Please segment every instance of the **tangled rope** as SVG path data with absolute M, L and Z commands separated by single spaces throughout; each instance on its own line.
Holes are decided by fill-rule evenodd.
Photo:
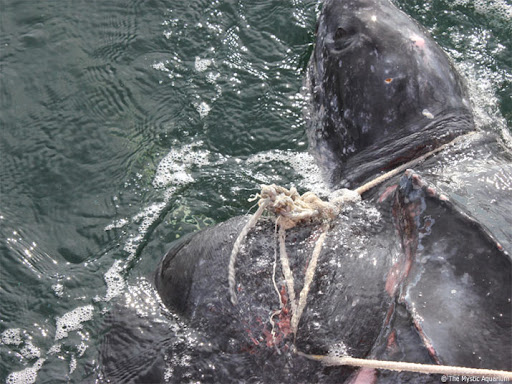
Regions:
M 233 305 L 237 305 L 235 263 L 242 244 L 249 231 L 254 227 L 265 210 L 272 212 L 276 217 L 276 224 L 279 228 L 279 239 L 280 259 L 287 288 L 292 313 L 291 326 L 292 334 L 296 334 L 299 322 L 307 301 L 307 297 L 313 278 L 319 256 L 329 228 L 329 222 L 339 215 L 341 208 L 345 202 L 360 200 L 360 195 L 356 192 L 348 190 L 338 190 L 329 202 L 324 201 L 311 192 L 300 195 L 295 188 L 288 189 L 274 185 L 262 185 L 261 192 L 254 198 L 258 200 L 259 208 L 246 224 L 235 241 L 230 257 L 228 269 L 228 279 L 230 298 Z M 306 272 L 304 284 L 297 301 L 295 294 L 293 274 L 290 267 L 285 245 L 286 231 L 303 222 L 318 222 L 323 223 L 322 232 L 315 246 L 312 257 Z

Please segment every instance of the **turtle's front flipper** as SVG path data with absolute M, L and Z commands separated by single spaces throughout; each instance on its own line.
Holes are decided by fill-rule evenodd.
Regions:
M 512 370 L 511 346 L 512 342 L 512 302 L 512 265 L 509 257 L 486 229 L 426 183 L 415 173 L 409 170 L 402 178 L 396 192 L 393 210 L 395 222 L 406 258 L 409 262 L 406 275 L 402 282 L 399 300 L 405 304 L 422 339 L 434 359 L 443 364 L 480 368 Z

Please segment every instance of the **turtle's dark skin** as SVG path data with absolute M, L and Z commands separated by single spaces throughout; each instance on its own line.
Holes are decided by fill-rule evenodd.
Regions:
M 156 288 L 164 304 L 184 323 L 197 342 L 186 350 L 198 367 L 186 369 L 174 363 L 182 352 L 174 334 L 161 325 L 153 326 L 154 346 L 148 340 L 128 362 L 115 364 L 117 336 L 103 354 L 105 378 L 115 382 L 165 382 L 199 381 L 206 383 L 230 382 L 331 383 L 440 383 L 440 376 L 324 366 L 294 354 L 294 348 L 308 354 L 347 353 L 354 357 L 512 370 L 512 268 L 510 256 L 512 237 L 511 154 L 492 133 L 477 132 L 406 172 L 363 194 L 363 202 L 347 206 L 331 224 L 296 337 L 291 334 L 288 296 L 279 261 L 276 270 L 276 289 L 271 281 L 275 252 L 275 227 L 271 219 L 262 219 L 249 234 L 236 262 L 238 305 L 231 305 L 228 288 L 228 262 L 233 245 L 248 217 L 238 217 L 177 241 L 162 260 L 155 275 Z M 466 88 L 446 55 L 422 27 L 386 0 L 362 1 L 339 0 L 326 1 L 318 22 L 316 43 L 306 79 L 312 103 L 307 115 L 310 144 L 320 166 L 333 188 L 354 187 L 475 129 Z M 302 288 L 305 271 L 320 230 L 320 224 L 310 223 L 287 230 L 286 246 L 295 278 L 296 297 Z M 280 308 L 280 300 L 288 305 L 274 317 L 274 335 L 269 315 Z M 120 335 L 134 324 L 124 318 L 117 330 Z

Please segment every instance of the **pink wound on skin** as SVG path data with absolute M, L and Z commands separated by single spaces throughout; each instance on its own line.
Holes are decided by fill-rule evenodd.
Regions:
M 387 293 L 388 293 L 390 297 L 393 297 L 397 287 L 399 283 L 400 269 L 401 262 L 396 262 L 393 266 L 386 279 L 385 285 L 385 289 Z
M 411 39 L 417 47 L 422 48 L 424 48 L 425 44 L 425 40 L 423 38 L 416 35 L 413 35 L 411 38 Z
M 351 380 L 350 384 L 373 384 L 377 382 L 377 373 L 375 369 L 371 368 L 361 368 L 357 373 L 355 377 Z
M 379 198 L 377 202 L 381 203 L 394 193 L 398 185 L 394 185 L 387 188 L 386 189 Z
M 392 330 L 392 331 L 388 337 L 386 347 L 389 349 L 393 349 L 397 347 L 397 343 L 396 342 L 397 335 L 396 330 Z

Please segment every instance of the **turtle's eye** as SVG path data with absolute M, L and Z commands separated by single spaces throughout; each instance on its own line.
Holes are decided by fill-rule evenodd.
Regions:
M 338 27 L 334 33 L 333 36 L 333 43 L 332 49 L 337 52 L 341 51 L 349 46 L 352 40 L 351 36 L 352 34 L 352 29 L 347 29 L 340 27 Z
M 347 34 L 346 30 L 340 27 L 338 27 L 335 33 L 334 38 L 336 40 L 338 40 L 343 38 L 348 35 Z

